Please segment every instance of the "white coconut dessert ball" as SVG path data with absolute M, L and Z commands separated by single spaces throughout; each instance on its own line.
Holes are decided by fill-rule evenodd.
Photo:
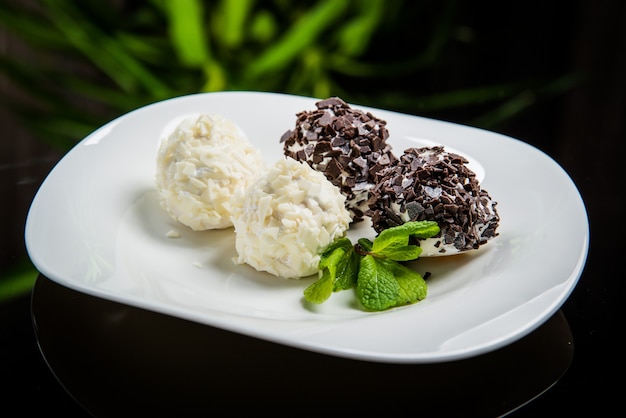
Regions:
M 297 279 L 317 273 L 321 252 L 336 239 L 345 235 L 351 222 L 351 217 L 345 206 L 345 197 L 322 173 L 311 168 L 308 164 L 286 157 L 278 160 L 264 171 L 245 189 L 234 196 L 232 206 L 232 220 L 236 234 L 235 242 L 238 255 L 234 261 L 239 264 L 247 264 L 259 271 L 267 272 L 279 277 Z
M 157 157 L 156 185 L 160 196 L 160 204 L 172 218 L 196 231 L 226 228 L 232 226 L 230 200 L 235 191 L 246 188 L 253 178 L 266 165 L 259 150 L 252 146 L 244 132 L 233 122 L 217 114 L 202 114 L 182 121 L 169 136 L 161 141 Z

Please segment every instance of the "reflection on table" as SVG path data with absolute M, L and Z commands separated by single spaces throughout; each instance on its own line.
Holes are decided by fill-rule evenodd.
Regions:
M 292 412 L 295 405 L 323 413 L 325 405 L 338 405 L 355 412 L 368 412 L 375 405 L 383 405 L 391 413 L 412 411 L 423 416 L 501 416 L 519 408 L 550 388 L 567 370 L 573 358 L 573 339 L 565 317 L 560 311 L 531 334 L 504 348 L 473 358 L 451 362 L 422 364 L 387 364 L 347 359 L 297 349 L 87 295 L 65 287 L 41 275 L 35 285 L 32 300 L 32 317 L 41 351 L 53 373 L 74 399 L 95 416 L 144 416 L 203 413 L 225 405 L 235 412 L 243 406 L 253 405 L 257 411 L 266 410 L 273 413 Z

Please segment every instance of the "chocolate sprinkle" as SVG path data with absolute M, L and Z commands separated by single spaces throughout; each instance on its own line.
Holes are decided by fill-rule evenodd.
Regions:
M 295 129 L 285 132 L 279 141 L 283 143 L 284 155 L 300 161 L 306 161 L 311 167 L 324 173 L 331 183 L 338 187 L 346 197 L 346 206 L 355 222 L 361 221 L 368 206 L 369 192 L 376 183 L 378 173 L 395 162 L 397 158 L 392 154 L 390 145 L 386 142 L 389 135 L 385 121 L 375 117 L 370 112 L 354 109 L 337 96 L 316 102 L 316 110 L 298 112 Z
M 469 161 L 460 155 L 446 152 L 442 146 L 434 147 L 408 148 L 396 162 L 379 173 L 379 183 L 370 191 L 369 208 L 365 214 L 371 217 L 373 227 L 377 232 L 410 221 L 433 220 L 438 222 L 441 230 L 439 237 L 441 242 L 434 244 L 442 253 L 446 252 L 445 246 L 453 245 L 458 251 L 476 249 L 498 234 L 497 229 L 500 219 L 496 209 L 497 202 L 492 201 L 487 191 L 481 188 L 475 173 L 466 166 Z

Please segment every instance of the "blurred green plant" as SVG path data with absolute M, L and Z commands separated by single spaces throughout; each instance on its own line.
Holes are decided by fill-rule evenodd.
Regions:
M 527 80 L 510 80 L 482 86 L 460 85 L 445 91 L 435 91 L 428 83 L 431 75 L 450 65 L 449 57 L 458 52 L 459 43 L 471 42 L 467 27 L 455 20 L 457 1 L 369 0 L 223 0 L 219 1 L 175 0 L 123 1 L 71 0 L 7 1 L 0 10 L 0 28 L 23 43 L 25 53 L 19 57 L 0 54 L 0 73 L 20 94 L 0 97 L 0 102 L 39 139 L 64 152 L 103 123 L 140 106 L 179 95 L 228 90 L 248 90 L 279 92 L 324 98 L 335 94 L 350 102 L 414 114 L 434 114 L 443 109 L 476 108 L 476 119 L 460 121 L 493 129 L 532 106 L 541 98 L 567 91 L 576 80 L 571 74 L 538 83 Z M 13 293 L 37 273 L 23 269 L 1 281 L 0 300 Z

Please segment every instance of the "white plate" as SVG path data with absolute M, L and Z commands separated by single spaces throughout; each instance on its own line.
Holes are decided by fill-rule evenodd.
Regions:
M 410 146 L 441 144 L 471 158 L 474 169 L 484 178 L 482 185 L 497 202 L 501 219 L 500 236 L 472 254 L 420 259 L 412 264 L 420 273 L 431 272 L 428 298 L 416 304 L 373 314 L 355 308 L 353 291 L 334 293 L 329 300 L 311 310 L 302 302 L 303 289 L 315 279 L 284 280 L 230 261 L 235 255 L 233 230 L 194 232 L 168 218 L 158 205 L 154 182 L 158 142 L 186 115 L 217 112 L 241 126 L 269 162 L 282 157 L 281 134 L 294 127 L 297 111 L 315 109 L 316 98 L 254 92 L 224 92 L 186 96 L 164 101 L 135 110 L 103 126 L 76 145 L 49 174 L 34 199 L 28 215 L 25 234 L 28 253 L 38 271 L 65 286 L 92 295 L 286 345 L 347 358 L 392 363 L 422 363 L 455 360 L 485 353 L 510 343 L 533 331 L 559 309 L 579 280 L 587 255 L 589 234 L 586 210 L 577 189 L 565 171 L 544 153 L 520 141 L 481 129 L 354 105 L 386 120 L 395 154 Z M 349 233 L 353 239 L 373 233 L 366 223 Z M 180 239 L 166 237 L 170 230 L 180 231 Z

